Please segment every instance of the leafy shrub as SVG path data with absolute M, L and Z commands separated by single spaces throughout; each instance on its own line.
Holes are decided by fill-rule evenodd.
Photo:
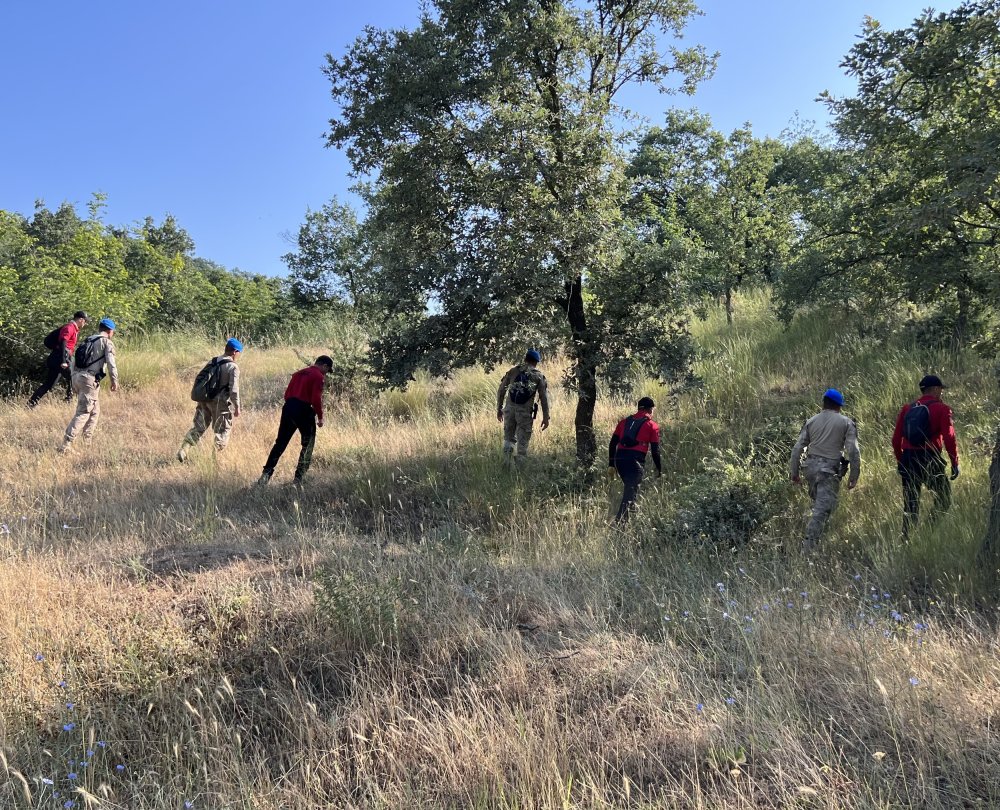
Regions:
M 764 537 L 770 521 L 777 513 L 780 502 L 780 484 L 785 466 L 780 466 L 781 475 L 770 473 L 754 465 L 754 456 L 728 451 L 707 460 L 703 472 L 694 476 L 676 492 L 672 502 L 677 505 L 661 518 L 653 516 L 653 537 L 684 544 L 707 543 L 729 548 L 745 545 Z

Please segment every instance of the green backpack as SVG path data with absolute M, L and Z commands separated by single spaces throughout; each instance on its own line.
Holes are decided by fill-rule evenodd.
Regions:
M 234 362 L 228 357 L 216 357 L 204 366 L 195 378 L 191 393 L 191 399 L 196 402 L 203 403 L 214 401 L 218 396 L 222 388 L 221 375 L 223 367 L 228 363 Z

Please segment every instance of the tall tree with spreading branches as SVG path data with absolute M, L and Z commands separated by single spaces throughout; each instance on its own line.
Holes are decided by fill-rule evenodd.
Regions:
M 588 464 L 596 452 L 593 422 L 598 373 L 630 346 L 628 333 L 604 315 L 627 307 L 629 295 L 642 307 L 644 323 L 657 307 L 676 313 L 670 274 L 647 268 L 638 279 L 623 271 L 635 233 L 623 224 L 622 207 L 628 195 L 622 139 L 626 117 L 616 101 L 624 86 L 640 83 L 689 92 L 713 70 L 714 60 L 700 46 L 683 49 L 673 44 L 697 9 L 691 0 L 432 0 L 414 31 L 368 29 L 341 58 L 329 57 L 326 69 L 340 113 L 330 122 L 329 145 L 344 147 L 363 186 L 368 212 L 364 228 L 371 251 L 367 283 L 384 314 L 385 331 L 374 344 L 374 358 L 382 374 L 393 383 L 403 383 L 419 365 L 438 371 L 478 361 L 490 366 L 527 343 L 567 347 L 578 399 L 575 417 L 577 455 Z M 669 328 L 647 335 L 642 354 L 648 361 L 661 348 L 669 355 Z

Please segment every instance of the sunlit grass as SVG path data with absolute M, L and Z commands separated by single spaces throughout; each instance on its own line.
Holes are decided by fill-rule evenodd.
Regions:
M 120 345 L 123 391 L 102 391 L 103 417 L 94 444 L 65 459 L 53 453 L 71 410 L 52 399 L 30 414 L 19 403 L 0 403 L 0 431 L 7 453 L 0 475 L 0 807 L 61 807 L 66 799 L 110 808 L 202 808 L 433 807 L 793 807 L 864 808 L 1000 806 L 1000 744 L 991 729 L 1000 674 L 990 617 L 997 600 L 977 552 L 983 529 L 993 422 L 991 369 L 973 355 L 937 355 L 897 344 L 870 345 L 831 321 L 775 322 L 764 292 L 739 298 L 732 328 L 720 312 L 693 326 L 705 353 L 697 367 L 703 385 L 677 396 L 654 382 L 640 387 L 661 402 L 665 477 L 645 488 L 641 514 L 627 531 L 609 527 L 619 484 L 586 476 L 574 466 L 573 398 L 552 382 L 552 428 L 535 433 L 526 465 L 504 468 L 494 398 L 500 371 L 463 370 L 447 381 L 421 377 L 405 392 L 384 392 L 361 407 L 331 400 L 306 489 L 288 486 L 299 445 L 293 440 L 269 489 L 251 489 L 274 437 L 287 376 L 352 334 L 266 350 L 250 346 L 241 359 L 245 408 L 226 453 L 215 455 L 206 439 L 184 466 L 171 461 L 194 412 L 188 393 L 196 369 L 220 348 L 203 339 L 149 336 Z M 900 544 L 900 487 L 889 444 L 895 413 L 929 369 L 948 380 L 964 458 L 952 511 Z M 820 552 L 807 560 L 797 550 L 808 506 L 804 492 L 781 482 L 797 429 L 829 384 L 841 387 L 862 430 L 862 484 L 842 500 Z M 679 544 L 670 533 L 687 487 L 723 464 L 767 485 L 772 519 L 749 548 L 719 548 L 711 538 Z M 599 450 L 630 403 L 600 399 L 596 414 Z M 561 367 L 542 364 L 550 381 L 560 380 Z

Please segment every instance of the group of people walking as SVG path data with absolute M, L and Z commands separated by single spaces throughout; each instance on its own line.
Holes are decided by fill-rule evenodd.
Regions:
M 907 539 L 918 518 L 921 490 L 925 487 L 934 494 L 934 517 L 946 512 L 951 506 L 951 481 L 958 477 L 960 468 L 952 410 L 940 399 L 946 385 L 935 375 L 927 375 L 918 383 L 922 396 L 900 408 L 891 441 L 903 490 L 902 537 Z M 812 513 L 804 534 L 803 548 L 807 553 L 816 547 L 838 502 L 842 478 L 848 478 L 848 489 L 854 489 L 859 481 L 861 458 L 855 422 L 841 412 L 845 402 L 842 392 L 831 387 L 822 395 L 822 410 L 806 421 L 791 454 L 789 475 L 792 483 L 801 484 L 805 480 L 812 503 Z M 608 445 L 608 474 L 620 477 L 624 492 L 614 520 L 625 522 L 635 508 L 648 457 L 652 459 L 657 478 L 662 474 L 659 425 L 651 418 L 656 404 L 646 395 L 638 400 L 636 412 L 618 421 Z M 536 395 L 543 412 L 542 431 L 549 426 L 549 406 L 545 376 L 539 371 L 540 354 L 531 348 L 522 362 L 505 373 L 497 390 L 497 418 L 504 424 L 503 453 L 507 460 L 519 460 L 526 456 L 537 407 L 534 402 Z M 951 473 L 948 477 L 942 451 L 951 459 Z
M 907 538 L 918 517 L 921 491 L 924 486 L 934 494 L 934 515 L 947 511 L 951 503 L 951 481 L 959 476 L 959 461 L 952 411 L 940 398 L 946 385 L 934 374 L 920 380 L 921 396 L 900 409 L 891 441 L 903 490 L 903 537 Z M 841 392 L 831 387 L 822 395 L 822 410 L 806 421 L 792 450 L 789 473 L 792 483 L 806 482 L 813 507 L 802 545 L 807 552 L 816 547 L 838 502 L 842 479 L 847 476 L 849 489 L 854 489 L 859 479 L 861 458 L 855 422 L 842 413 L 845 400 Z M 69 390 L 77 396 L 76 410 L 64 434 L 60 453 L 70 453 L 78 434 L 91 441 L 100 416 L 100 382 L 110 375 L 112 391 L 118 391 L 118 375 L 113 338 L 116 326 L 110 318 L 100 320 L 97 333 L 79 341 L 79 335 L 90 319 L 84 311 L 77 311 L 70 321 L 47 336 L 46 380 L 32 394 L 27 405 L 34 408 L 62 376 L 69 379 Z M 182 464 L 209 428 L 213 431 L 215 451 L 226 449 L 234 422 L 241 414 L 239 358 L 245 348 L 237 338 L 228 338 L 222 354 L 210 360 L 195 379 L 191 395 L 196 404 L 192 426 L 184 437 L 176 456 Z M 293 482 L 301 484 L 311 464 L 317 428 L 323 427 L 323 379 L 334 369 L 331 357 L 322 354 L 313 364 L 294 373 L 287 386 L 276 438 L 256 485 L 267 486 L 290 441 L 298 431 L 302 442 Z M 504 373 L 496 395 L 496 417 L 503 425 L 502 451 L 506 464 L 517 464 L 526 457 L 539 405 L 542 412 L 541 430 L 549 428 L 550 412 L 546 377 L 538 368 L 542 355 L 530 348 L 521 362 Z M 652 418 L 655 402 L 646 395 L 638 400 L 636 412 L 618 421 L 608 444 L 608 473 L 620 477 L 624 492 L 614 520 L 625 522 L 635 509 L 648 458 L 652 458 L 657 478 L 662 474 L 659 425 Z M 952 471 L 948 477 L 942 452 L 948 452 Z
M 86 443 L 92 439 L 100 417 L 100 384 L 105 375 L 111 378 L 111 391 L 118 391 L 119 380 L 113 336 L 117 325 L 109 318 L 101 319 L 97 333 L 80 342 L 79 333 L 90 320 L 81 310 L 64 326 L 54 331 L 50 355 L 46 362 L 48 373 L 45 381 L 30 397 L 28 404 L 33 409 L 61 376 L 69 376 L 71 391 L 77 395 L 76 411 L 65 431 L 59 453 L 72 453 L 75 439 L 81 432 Z M 228 338 L 222 354 L 211 359 L 196 377 L 191 395 L 196 404 L 192 426 L 183 439 L 175 458 L 182 463 L 187 460 L 189 449 L 197 445 L 205 433 L 212 428 L 215 451 L 220 452 L 227 448 L 234 421 L 241 413 L 239 357 L 243 351 L 243 344 L 237 338 Z M 332 371 L 333 360 L 323 354 L 310 366 L 294 373 L 286 389 L 277 437 L 265 463 L 257 484 L 263 486 L 269 482 L 281 457 L 296 432 L 300 434 L 301 448 L 294 476 L 295 484 L 301 484 L 310 467 L 317 428 L 323 426 L 322 394 L 325 375 Z

